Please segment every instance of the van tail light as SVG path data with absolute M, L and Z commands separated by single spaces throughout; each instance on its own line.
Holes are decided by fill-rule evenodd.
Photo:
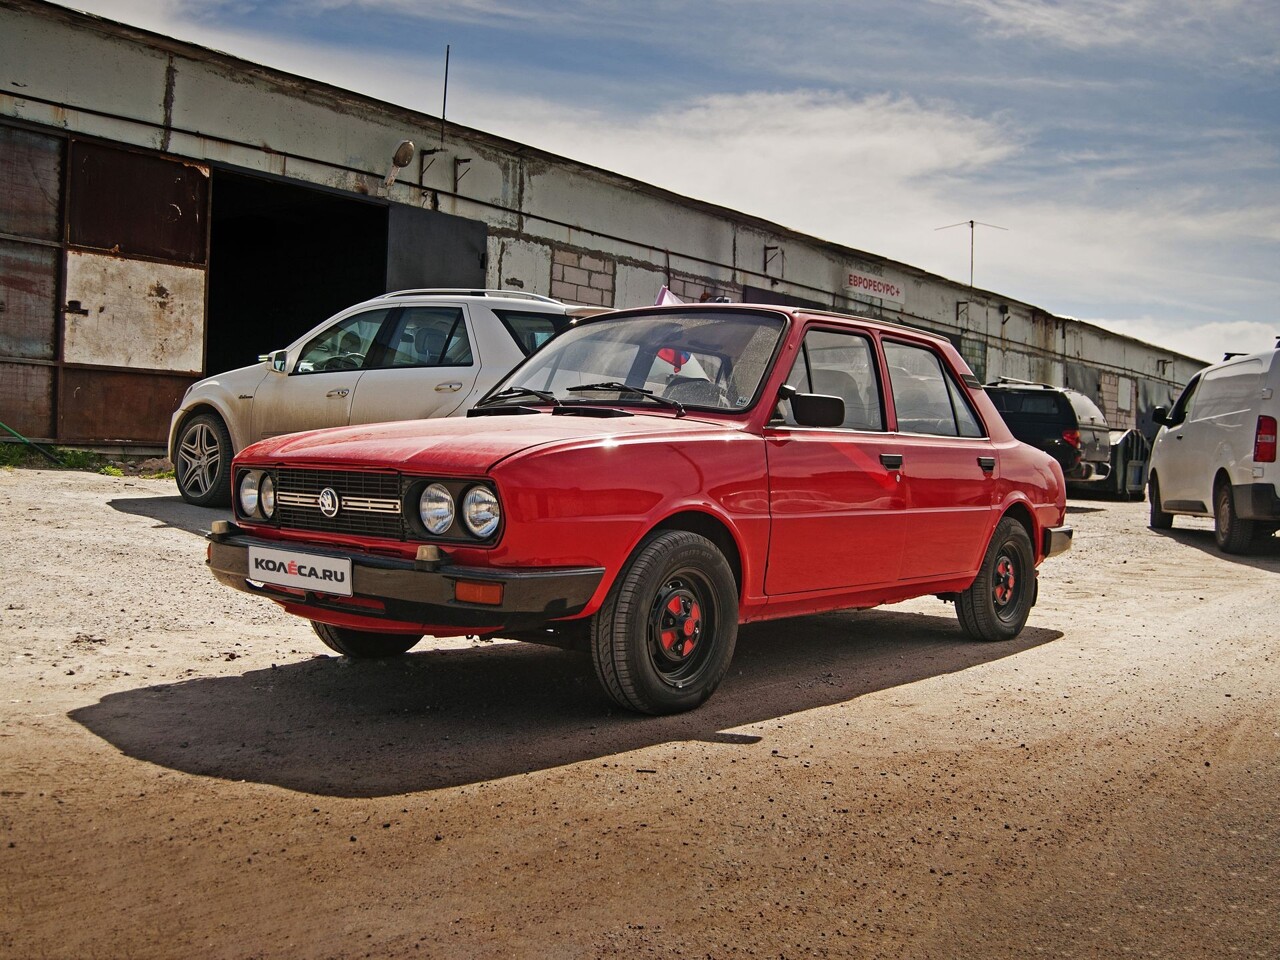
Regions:
M 1277 419 L 1269 416 L 1258 416 L 1255 437 L 1254 462 L 1275 462 L 1277 453 Z
M 1078 430 L 1064 430 L 1062 436 L 1065 442 L 1078 450 L 1080 447 L 1080 434 Z

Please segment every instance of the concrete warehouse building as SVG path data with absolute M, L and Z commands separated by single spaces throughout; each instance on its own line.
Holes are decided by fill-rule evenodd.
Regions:
M 722 296 L 754 302 L 814 306 L 879 317 L 939 332 L 953 340 L 982 380 L 1006 376 L 1072 387 L 1093 396 L 1114 426 L 1151 430 L 1150 407 L 1169 401 L 1203 363 L 995 293 L 965 286 L 908 265 L 794 232 L 784 227 L 423 114 L 175 40 L 34 0 L 0 0 L 0 421 L 29 438 L 66 443 L 159 450 L 172 412 L 189 383 L 204 375 L 252 362 L 347 305 L 391 289 L 428 286 L 516 288 L 579 303 L 622 307 L 652 303 L 664 283 L 685 300 Z M 406 139 L 417 145 L 389 188 L 384 182 L 398 147 Z

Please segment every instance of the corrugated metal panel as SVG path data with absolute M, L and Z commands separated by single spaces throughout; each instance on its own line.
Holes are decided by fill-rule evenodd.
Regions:
M 64 441 L 129 441 L 162 444 L 166 440 L 170 416 L 179 404 L 186 389 L 196 378 L 189 376 L 176 376 L 88 369 L 63 368 L 59 404 L 59 438 Z
M 157 156 L 133 153 L 77 141 L 72 144 L 68 241 L 78 246 L 110 251 L 123 256 L 141 256 L 197 264 L 205 264 L 209 183 L 208 168 L 182 163 Z
M 53 413 L 53 398 L 54 368 L 49 366 L 14 363 L 0 363 L 0 421 L 31 439 L 54 439 Z
M 61 190 L 63 146 L 62 140 L 15 128 L 0 126 L 0 232 L 54 242 L 60 239 L 59 202 Z
M 59 251 L 54 248 L 0 240 L 0 356 L 18 357 L 50 360 L 55 358 L 55 309 Z
M 204 288 L 206 275 L 204 269 L 69 251 L 66 266 L 66 294 L 68 306 L 64 316 L 63 355 L 64 362 L 188 372 L 202 371 L 204 328 Z

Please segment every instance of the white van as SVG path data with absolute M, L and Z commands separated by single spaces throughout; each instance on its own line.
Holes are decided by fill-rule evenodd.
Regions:
M 1157 406 L 1152 413 L 1160 427 L 1150 457 L 1148 487 L 1151 528 L 1170 529 L 1174 514 L 1213 517 L 1217 545 L 1226 553 L 1243 553 L 1280 529 L 1280 471 L 1277 464 L 1277 419 L 1280 415 L 1280 341 L 1274 351 L 1230 357 L 1195 374 L 1171 410 Z

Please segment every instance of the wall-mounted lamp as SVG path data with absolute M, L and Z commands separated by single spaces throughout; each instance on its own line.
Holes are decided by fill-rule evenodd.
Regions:
M 1007 304 L 999 304 L 997 308 L 998 312 L 1001 316 L 1001 324 L 1002 326 L 1008 322 L 1010 310 Z
M 396 179 L 400 171 L 410 163 L 416 152 L 415 144 L 410 140 L 404 140 L 398 146 L 392 158 L 390 167 L 383 184 L 385 189 L 389 189 Z

